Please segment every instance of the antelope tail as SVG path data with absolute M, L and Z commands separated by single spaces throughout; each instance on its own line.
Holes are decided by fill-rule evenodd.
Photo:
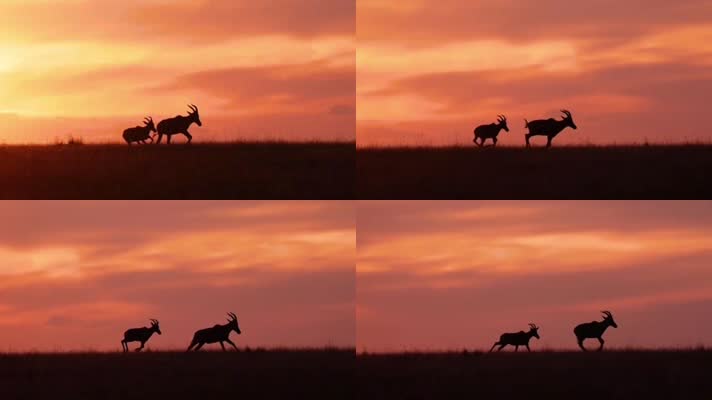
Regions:
M 529 123 L 527 119 L 524 119 L 525 123 L 525 128 L 528 128 Z

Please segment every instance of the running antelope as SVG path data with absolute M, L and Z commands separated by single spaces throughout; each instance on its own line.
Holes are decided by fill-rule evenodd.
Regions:
M 498 115 L 497 122 L 485 125 L 481 125 L 474 129 L 474 137 L 473 142 L 479 146 L 482 147 L 487 139 L 492 139 L 494 147 L 497 143 L 497 136 L 502 129 L 509 133 L 509 129 L 507 125 L 507 118 L 503 115 Z M 478 137 L 480 140 L 479 144 L 477 141 Z
M 137 352 L 143 349 L 145 344 L 153 334 L 155 332 L 161 335 L 162 333 L 159 326 L 159 321 L 155 319 L 151 319 L 151 327 L 132 328 L 125 331 L 123 340 L 121 340 L 122 347 L 124 352 L 128 352 L 128 343 L 137 341 L 141 343 L 141 346 L 134 351 L 138 351 Z
M 572 118 L 571 113 L 567 110 L 560 110 L 564 114 L 561 120 L 552 119 L 528 121 L 525 118 L 525 127 L 529 129 L 529 133 L 525 134 L 526 146 L 530 148 L 530 138 L 533 136 L 547 136 L 547 149 L 551 146 L 552 139 L 567 127 L 570 127 L 576 131 L 577 127 Z
M 602 336 L 606 329 L 610 326 L 614 328 L 618 327 L 610 311 L 602 311 L 603 315 L 603 321 L 594 321 L 577 325 L 574 329 L 574 334 L 576 335 L 578 344 L 583 351 L 588 351 L 583 345 L 583 341 L 588 338 L 596 338 L 601 343 L 597 351 L 602 351 L 604 343 Z
M 521 331 L 514 333 L 505 333 L 501 335 L 499 341 L 495 342 L 490 350 L 491 353 L 494 347 L 499 345 L 498 351 L 501 351 L 506 345 L 510 345 L 515 346 L 515 352 L 518 351 L 518 346 L 525 346 L 529 352 L 530 351 L 529 342 L 532 337 L 537 337 L 535 338 L 540 339 L 538 332 L 539 327 L 532 323 L 529 323 L 530 329 L 528 332 Z
M 147 143 L 144 141 L 149 140 L 153 143 L 153 137 L 151 136 L 151 132 L 157 132 L 156 128 L 153 121 L 151 117 L 146 117 L 143 122 L 146 125 L 142 126 L 138 126 L 124 130 L 123 134 L 123 138 L 129 146 L 134 142 Z
M 195 122 L 199 127 L 202 126 L 197 106 L 191 104 L 187 106 L 190 108 L 187 116 L 178 115 L 172 118 L 163 120 L 157 124 L 158 138 L 157 143 L 160 143 L 163 135 L 167 135 L 167 143 L 170 145 L 171 137 L 176 134 L 184 134 L 187 138 L 189 144 L 192 140 L 192 136 L 187 129 Z
M 227 342 L 237 350 L 236 346 L 229 338 L 229 334 L 234 330 L 237 334 L 241 334 L 236 315 L 230 311 L 228 314 L 229 318 L 227 319 L 228 323 L 223 325 L 219 325 L 217 324 L 212 327 L 199 330 L 195 333 L 193 338 L 187 350 L 188 352 L 195 346 L 196 351 L 200 349 L 205 344 L 219 342 L 221 345 L 224 352 L 226 350 L 223 342 Z

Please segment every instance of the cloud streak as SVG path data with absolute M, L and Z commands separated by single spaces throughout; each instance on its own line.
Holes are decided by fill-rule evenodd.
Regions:
M 595 319 L 601 309 L 611 309 L 622 327 L 609 338 L 618 346 L 696 346 L 712 333 L 712 325 L 699 323 L 696 313 L 711 304 L 709 262 L 712 252 L 709 227 L 710 202 L 514 202 L 360 202 L 358 214 L 357 348 L 372 351 L 395 351 L 409 349 L 435 349 L 488 348 L 501 332 L 523 330 L 530 321 L 542 326 L 542 340 L 538 347 L 575 348 L 571 330 L 575 324 Z M 656 318 L 666 318 L 666 312 L 690 309 L 675 316 L 676 328 L 648 331 Z
M 465 4 L 448 1 L 436 3 L 430 0 L 422 0 L 404 5 L 384 6 L 376 1 L 358 2 L 358 141 L 360 145 L 389 144 L 471 144 L 472 129 L 478 124 L 491 122 L 497 114 L 505 113 L 513 120 L 555 116 L 560 108 L 571 108 L 582 130 L 575 135 L 562 135 L 562 143 L 612 143 L 708 141 L 710 136 L 695 125 L 691 116 L 704 112 L 704 98 L 712 80 L 708 71 L 712 61 L 712 48 L 709 44 L 712 9 L 708 3 L 693 0 L 681 6 L 655 1 L 655 10 L 650 4 L 599 2 L 592 4 L 572 4 L 558 0 L 503 2 L 480 0 Z M 522 145 L 523 126 L 517 123 L 512 135 L 504 135 L 502 144 Z
M 0 239 L 0 258 L 6 266 L 0 273 L 0 323 L 5 351 L 29 350 L 118 349 L 121 332 L 132 326 L 142 326 L 150 318 L 158 318 L 166 335 L 151 343 L 151 348 L 182 348 L 196 329 L 220 322 L 226 311 L 236 311 L 245 332 L 237 341 L 248 346 L 352 346 L 355 340 L 354 303 L 355 232 L 353 210 L 349 202 L 8 202 L 0 208 L 8 227 Z
M 0 112 L 26 122 L 15 124 L 0 139 L 7 143 L 51 141 L 65 133 L 84 136 L 87 141 L 119 141 L 121 131 L 140 122 L 144 116 L 169 117 L 182 112 L 186 103 L 199 104 L 206 127 L 199 135 L 207 140 L 260 140 L 276 136 L 284 140 L 328 140 L 349 141 L 355 139 L 355 115 L 330 113 L 333 107 L 355 107 L 355 7 L 353 1 L 320 2 L 285 0 L 262 4 L 246 1 L 161 0 L 116 2 L 100 1 L 68 1 L 59 6 L 52 2 L 37 0 L 26 2 L 4 2 L 0 9 Z M 115 120 L 109 132 L 105 124 L 83 125 L 78 119 Z M 39 128 L 47 118 L 54 121 L 51 132 Z

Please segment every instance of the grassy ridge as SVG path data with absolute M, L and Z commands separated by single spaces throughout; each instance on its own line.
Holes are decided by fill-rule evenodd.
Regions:
M 407 148 L 358 148 L 357 153 L 357 192 L 360 199 L 604 199 L 712 198 L 712 145 L 671 145 L 667 146 L 604 146 L 537 148 L 530 149 L 505 147 L 495 148 L 454 147 L 429 148 L 425 147 Z
M 517 398 L 568 399 L 657 399 L 710 398 L 712 394 L 712 382 L 709 378 L 712 351 L 605 351 L 604 352 L 456 353 L 359 355 L 357 359 L 357 398 L 378 399 L 484 398 L 503 399 Z
M 111 145 L 0 146 L 0 199 L 290 199 L 350 199 L 355 196 L 354 183 L 355 143 L 274 143 L 251 143 L 148 145 L 139 146 Z
M 244 399 L 292 399 L 296 398 L 329 399 L 354 398 L 354 350 L 329 350 L 279 350 L 240 352 L 207 352 L 188 353 L 180 352 L 106 353 L 10 354 L 0 355 L 0 386 L 4 399 L 205 399 L 214 397 Z

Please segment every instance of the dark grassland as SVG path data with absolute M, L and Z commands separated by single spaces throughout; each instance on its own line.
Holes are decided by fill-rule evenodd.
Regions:
M 0 198 L 5 199 L 261 199 L 354 199 L 354 185 L 355 143 L 243 143 L 186 145 L 182 144 L 169 145 L 93 145 L 7 146 L 0 147 Z
M 550 149 L 541 148 L 479 148 L 457 147 L 435 148 L 361 148 L 357 150 L 357 192 L 360 199 L 653 199 L 670 198 L 677 199 L 712 198 L 712 145 L 664 146 L 554 147 Z
M 359 355 L 357 359 L 357 398 L 373 400 L 384 399 L 545 399 L 552 400 L 611 399 L 712 399 L 712 382 L 710 375 L 712 351 L 605 351 L 600 353 L 592 352 L 470 353 Z
M 354 350 L 285 350 L 225 352 L 199 352 L 195 353 L 173 352 L 119 353 L 12 354 L 0 355 L 0 391 L 2 399 L 73 399 L 189 399 L 193 400 L 228 399 L 346 399 L 354 398 L 355 356 Z

